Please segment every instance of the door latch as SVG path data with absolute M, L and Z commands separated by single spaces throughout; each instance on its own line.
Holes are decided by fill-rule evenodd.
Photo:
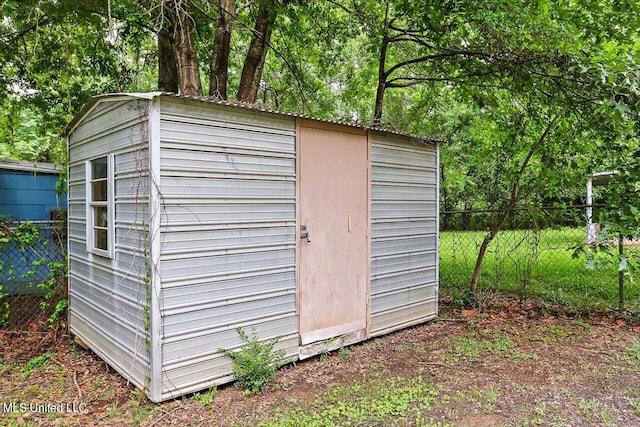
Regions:
M 302 239 L 306 239 L 309 244 L 311 241 L 310 235 L 306 225 L 301 225 L 300 228 L 300 238 Z

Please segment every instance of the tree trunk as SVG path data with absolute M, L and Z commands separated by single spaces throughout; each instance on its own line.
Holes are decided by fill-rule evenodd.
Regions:
M 219 0 L 219 8 L 218 17 L 215 25 L 214 38 L 210 62 L 211 63 L 209 97 L 225 100 L 227 99 L 227 91 L 228 69 L 233 18 L 235 18 L 236 8 L 235 0 Z
M 488 235 L 484 238 L 479 250 L 470 285 L 470 291 L 475 294 L 480 276 L 483 262 L 488 246 L 502 228 L 508 218 L 518 199 L 519 186 L 521 178 L 534 154 L 543 144 L 561 113 L 557 113 L 548 124 L 538 140 L 530 149 L 527 156 L 521 166 L 513 184 L 510 199 L 501 216 L 491 229 Z
M 380 52 L 378 71 L 378 83 L 374 111 L 373 125 L 378 127 L 381 123 L 384 97 L 386 86 L 386 81 L 388 76 L 385 70 L 386 66 L 386 59 L 388 47 L 390 42 L 389 35 L 389 22 L 388 18 L 389 10 L 389 4 L 387 4 L 384 21 L 384 25 L 383 34 Z
M 158 50 L 158 86 L 159 90 L 169 92 L 178 93 L 178 80 L 176 59 L 172 48 L 170 35 L 163 31 L 160 31 L 157 36 Z
M 192 34 L 191 21 L 189 14 L 189 4 L 188 0 L 174 0 L 166 3 L 169 10 L 168 14 L 173 28 L 173 34 L 172 45 L 177 64 L 178 86 L 180 95 L 193 96 L 202 96 L 203 94 L 200 77 L 198 60 Z
M 259 7 L 252 39 L 245 59 L 238 91 L 237 96 L 237 100 L 250 103 L 254 103 L 256 99 L 265 60 L 276 16 L 275 4 L 277 0 L 260 0 Z

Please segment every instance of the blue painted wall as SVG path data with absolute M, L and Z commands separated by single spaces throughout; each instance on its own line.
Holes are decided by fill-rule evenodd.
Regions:
M 59 177 L 58 173 L 36 172 L 0 168 L 0 217 L 13 220 L 26 221 L 49 221 L 51 217 L 51 210 L 66 209 L 67 203 L 66 195 L 57 196 L 55 187 Z M 4 265 L 0 272 L 0 292 L 9 295 L 43 294 L 47 291 L 37 285 L 49 277 L 49 271 L 47 263 L 38 264 L 41 258 L 59 262 L 63 261 L 62 252 L 57 245 L 57 240 L 51 238 L 51 231 L 47 228 L 42 228 L 41 233 L 42 240 L 35 242 L 30 248 L 25 248 L 14 242 L 6 243 L 0 247 L 0 265 Z
M 0 215 L 14 219 L 35 221 L 50 220 L 50 211 L 56 209 L 65 209 L 67 204 L 66 195 L 56 196 L 55 186 L 58 179 L 57 174 L 39 172 L 34 173 L 26 171 L 6 170 L 0 169 Z

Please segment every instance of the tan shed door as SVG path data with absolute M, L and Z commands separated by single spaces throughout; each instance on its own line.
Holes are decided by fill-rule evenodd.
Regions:
M 366 328 L 368 288 L 368 143 L 366 133 L 346 133 L 333 127 L 322 128 L 305 126 L 304 122 L 299 128 L 299 231 L 299 293 L 298 298 L 301 344 L 306 344 L 338 336 Z M 310 241 L 303 237 L 306 230 Z

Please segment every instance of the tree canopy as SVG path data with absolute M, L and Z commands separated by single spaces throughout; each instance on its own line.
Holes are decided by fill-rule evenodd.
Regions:
M 637 139 L 639 5 L 634 1 L 526 2 L 507 0 L 492 2 L 457 1 L 353 0 L 310 1 L 286 0 L 130 0 L 123 1 L 5 0 L 1 4 L 0 96 L 1 157 L 63 161 L 66 149 L 59 135 L 65 123 L 91 96 L 107 92 L 162 90 L 263 104 L 269 108 L 299 112 L 320 117 L 379 125 L 448 140 L 442 159 L 443 209 L 505 207 L 517 176 L 519 199 L 530 194 L 538 201 L 568 200 L 576 197 L 569 184 L 590 170 L 615 167 L 611 153 L 622 141 Z M 537 146 L 521 177 L 521 166 L 541 131 L 557 114 L 548 139 Z
M 109 92 L 163 90 L 189 95 L 261 104 L 269 108 L 396 129 L 446 140 L 441 157 L 441 209 L 490 208 L 505 211 L 525 203 L 571 203 L 580 199 L 584 176 L 598 169 L 616 169 L 623 157 L 638 150 L 639 104 L 640 3 L 631 0 L 547 1 L 391 0 L 378 1 L 366 0 L 83 0 L 3 0 L 1 5 L 0 36 L 3 42 L 0 52 L 0 157 L 64 162 L 66 150 L 60 134 L 65 124 L 92 95 Z M 486 245 L 501 228 L 507 218 L 499 214 L 490 228 Z

